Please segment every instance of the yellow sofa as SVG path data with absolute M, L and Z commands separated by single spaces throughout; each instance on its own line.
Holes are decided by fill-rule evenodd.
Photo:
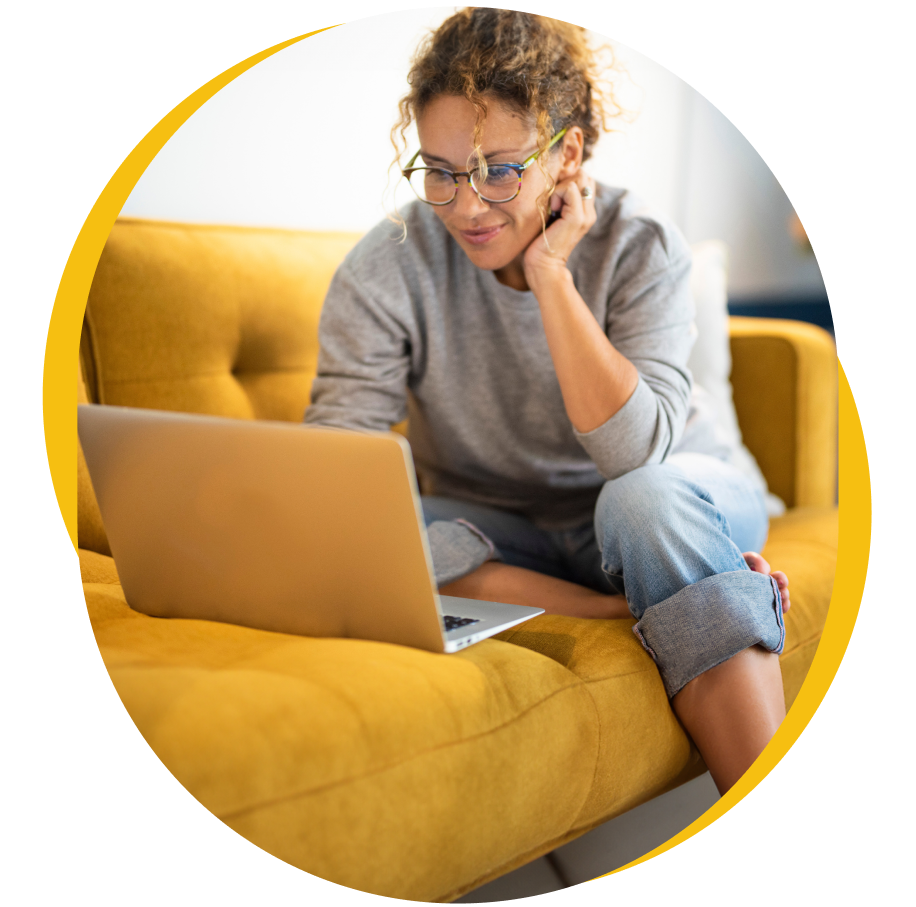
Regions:
M 546 615 L 455 655 L 442 655 L 360 640 L 303 638 L 202 621 L 154 619 L 131 610 L 124 600 L 81 452 L 79 472 L 79 545 L 86 600 L 96 639 L 113 682 L 129 714 L 153 750 L 191 795 L 237 832 L 280 859 L 326 879 L 364 891 L 406 899 L 447 902 L 702 772 L 703 765 L 668 705 L 657 670 L 630 630 L 632 621 L 590 621 Z M 116 223 L 98 266 L 88 302 L 80 352 L 80 397 L 94 402 L 255 418 L 301 420 L 315 368 L 317 318 L 328 281 L 356 235 L 121 220 Z M 731 321 L 734 392 L 742 431 L 771 485 L 791 509 L 773 522 L 765 556 L 791 578 L 792 602 L 782 663 L 787 703 L 792 704 L 815 652 L 830 599 L 836 559 L 837 513 L 835 508 L 837 369 L 832 340 L 821 330 L 801 323 L 737 318 Z

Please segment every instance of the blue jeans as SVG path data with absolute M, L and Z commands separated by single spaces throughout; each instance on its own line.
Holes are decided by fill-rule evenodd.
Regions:
M 763 548 L 767 532 L 767 518 L 762 494 L 743 474 L 728 464 L 703 454 L 673 454 L 665 463 L 639 468 L 603 485 L 592 522 L 564 532 L 544 530 L 518 515 L 459 500 L 427 496 L 422 499 L 438 583 L 442 585 L 466 575 L 491 558 L 583 585 L 602 592 L 624 594 L 637 623 L 633 630 L 658 665 L 668 696 L 672 697 L 691 679 L 756 643 L 773 652 L 782 652 L 785 634 L 778 586 L 767 576 L 750 571 L 741 552 Z

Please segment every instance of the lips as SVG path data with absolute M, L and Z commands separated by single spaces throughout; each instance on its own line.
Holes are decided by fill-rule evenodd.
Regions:
M 460 231 L 461 236 L 469 243 L 476 245 L 487 243 L 503 230 L 503 224 L 499 224 L 491 227 L 486 227 Z

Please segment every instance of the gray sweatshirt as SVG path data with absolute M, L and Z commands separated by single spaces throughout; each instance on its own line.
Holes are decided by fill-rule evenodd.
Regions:
M 580 294 L 616 349 L 636 366 L 640 376 L 635 393 L 609 421 L 587 433 L 576 432 L 567 417 L 535 296 L 500 284 L 492 272 L 476 268 L 452 239 L 430 206 L 415 201 L 404 209 L 408 238 L 398 244 L 398 229 L 386 221 L 371 230 L 346 257 L 332 280 L 320 319 L 318 372 L 305 422 L 358 430 L 386 430 L 409 415 L 409 438 L 424 493 L 455 497 L 519 513 L 546 529 L 564 529 L 590 521 L 602 483 L 646 464 L 659 463 L 679 446 L 691 409 L 691 378 L 686 364 L 693 341 L 689 246 L 674 225 L 649 214 L 629 192 L 599 185 L 596 197 L 597 222 L 573 251 L 567 263 Z M 728 458 L 708 424 L 709 416 L 692 412 L 689 448 Z

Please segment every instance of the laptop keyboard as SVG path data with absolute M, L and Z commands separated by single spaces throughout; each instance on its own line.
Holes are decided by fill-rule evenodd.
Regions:
M 464 618 L 448 615 L 443 615 L 444 624 L 446 632 L 475 623 L 479 622 L 480 619 Z

